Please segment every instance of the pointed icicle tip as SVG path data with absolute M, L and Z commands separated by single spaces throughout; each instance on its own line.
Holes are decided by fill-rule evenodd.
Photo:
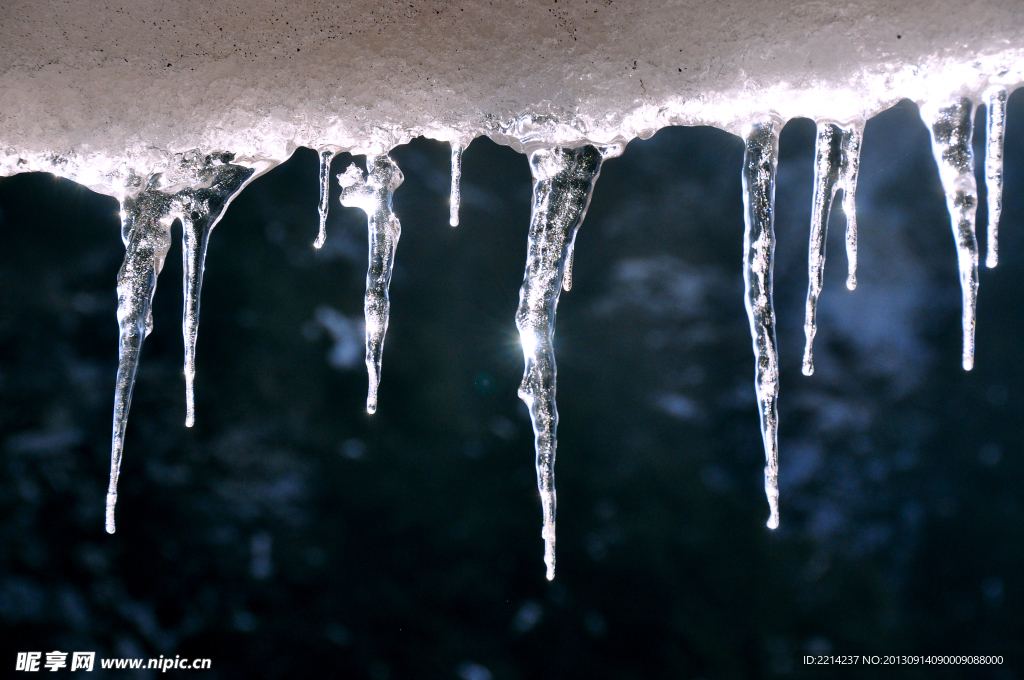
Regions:
M 463 151 L 463 146 L 454 142 L 451 145 L 451 178 L 450 201 L 450 226 L 455 227 L 459 225 L 459 215 L 461 195 L 460 180 L 461 182 L 461 159 Z
M 117 493 L 109 491 L 106 497 L 105 522 L 105 531 L 109 534 L 114 534 L 116 530 L 115 519 L 115 510 L 117 499 Z
M 545 543 L 545 549 L 544 560 L 546 567 L 546 580 L 553 581 L 555 577 L 555 538 L 556 534 L 554 521 L 549 524 L 545 524 L 542 530 L 542 537 Z
M 962 363 L 964 370 L 971 370 L 974 364 L 976 311 L 979 280 L 978 269 L 978 249 L 975 226 L 978 197 L 971 140 L 973 131 L 974 105 L 970 99 L 963 97 L 937 106 L 928 104 L 921 107 L 921 115 L 931 134 L 933 154 L 945 194 L 956 248 L 962 295 L 962 322 L 963 340 Z

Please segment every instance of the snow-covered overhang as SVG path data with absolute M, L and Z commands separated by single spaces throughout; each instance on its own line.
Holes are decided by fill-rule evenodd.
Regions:
M 125 175 L 160 170 L 174 152 L 222 150 L 273 166 L 299 146 L 318 148 L 329 145 L 359 153 L 383 151 L 419 135 L 464 143 L 481 134 L 514 146 L 604 144 L 648 136 L 667 125 L 712 125 L 737 133 L 753 118 L 772 111 L 783 119 L 801 116 L 846 122 L 871 116 L 904 97 L 920 102 L 979 95 L 992 83 L 1013 87 L 1024 81 L 1024 17 L 1018 0 L 979 0 L 968 5 L 950 0 L 830 2 L 778 0 L 630 0 L 478 0 L 276 1 L 166 3 L 151 0 L 99 3 L 88 0 L 14 0 L 0 5 L 0 174 L 45 169 L 120 198 Z

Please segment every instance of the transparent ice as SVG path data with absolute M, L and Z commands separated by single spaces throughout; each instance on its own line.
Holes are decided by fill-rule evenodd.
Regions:
M 779 527 L 778 452 L 778 425 L 777 402 L 779 392 L 777 346 L 772 292 L 775 242 L 774 229 L 775 180 L 778 154 L 778 140 L 782 122 L 775 117 L 749 125 L 744 137 L 744 152 L 742 178 L 745 229 L 744 234 L 744 301 L 750 326 L 755 357 L 755 388 L 766 460 L 764 472 L 765 488 L 770 510 L 767 526 L 772 529 Z
M 388 155 L 382 154 L 367 158 L 368 173 L 364 174 L 354 163 L 338 177 L 342 190 L 341 205 L 362 209 L 367 215 L 369 239 L 369 260 L 364 301 L 366 352 L 365 360 L 369 379 L 367 402 L 367 412 L 373 414 L 376 410 L 384 339 L 388 324 L 390 307 L 389 290 L 396 248 L 401 232 L 400 222 L 392 210 L 392 193 L 405 181 L 402 172 Z
M 460 189 L 461 171 L 461 160 L 463 148 L 460 144 L 453 142 L 451 145 L 451 179 L 450 202 L 450 226 L 454 227 L 459 225 L 459 214 L 461 193 Z
M 993 268 L 998 264 L 998 223 L 1002 212 L 1003 160 L 1006 116 L 1007 92 L 1006 87 L 993 87 L 984 94 L 987 114 L 985 173 L 987 194 L 988 216 L 986 267 Z
M 975 318 L 978 284 L 978 249 L 975 230 L 975 218 L 978 199 L 971 142 L 974 119 L 974 105 L 970 99 L 965 97 L 936 106 L 921 106 L 921 114 L 931 133 L 932 148 L 945 194 L 956 248 L 962 295 L 962 317 L 963 339 L 962 363 L 964 370 L 972 370 L 974 361 Z
M 158 276 L 162 269 L 171 243 L 171 227 L 174 219 L 168 215 L 171 197 L 152 187 L 159 181 L 159 175 L 150 177 L 145 189 L 136 196 L 125 200 L 122 209 L 122 239 L 126 248 L 125 258 L 117 279 L 119 340 L 118 365 L 115 389 L 110 478 L 106 501 L 106 532 L 115 533 L 115 510 L 125 431 L 142 343 L 152 330 L 152 303 Z
M 817 129 L 808 269 L 809 279 L 804 328 L 806 339 L 802 370 L 807 377 L 814 373 L 812 347 L 816 329 L 817 304 L 823 284 L 827 231 L 831 211 L 837 192 L 843 191 L 842 208 L 847 220 L 846 242 L 848 266 L 847 288 L 854 291 L 856 285 L 857 247 L 857 233 L 855 209 L 855 197 L 862 133 L 861 125 L 840 126 L 832 123 L 819 123 Z
M 201 288 L 210 233 L 220 220 L 231 200 L 254 174 L 254 169 L 230 163 L 231 154 L 214 154 L 194 161 L 198 183 L 175 194 L 172 207 L 182 223 L 184 286 L 183 334 L 185 354 L 184 371 L 186 383 L 186 427 L 192 427 L 195 420 L 194 386 L 195 374 L 195 357 L 198 326 Z
M 588 146 L 575 149 L 556 148 L 536 150 L 530 156 L 530 165 L 534 183 L 527 260 L 516 319 L 525 361 L 525 369 L 519 395 L 529 409 L 535 436 L 535 460 L 543 517 L 542 536 L 545 542 L 546 575 L 549 580 L 554 579 L 556 499 L 554 471 L 558 417 L 556 403 L 556 368 L 553 344 L 555 314 L 566 271 L 566 265 L 575 235 L 585 216 L 604 158 L 620 150 Z
M 227 153 L 204 155 L 194 151 L 178 155 L 173 173 L 153 173 L 144 183 L 137 177 L 131 182 L 142 190 L 124 199 L 122 213 L 122 239 L 126 248 L 125 258 L 117 278 L 119 341 L 119 364 L 115 388 L 110 480 L 106 502 L 106 531 L 114 534 L 117 491 L 128 415 L 142 344 L 152 330 L 152 303 L 157 281 L 171 243 L 171 227 L 176 219 L 182 222 L 184 287 L 183 333 L 185 346 L 186 426 L 194 424 L 195 348 L 198 328 L 199 298 L 209 236 L 232 199 L 255 173 L 255 168 L 232 164 L 233 156 Z
M 320 148 L 318 152 L 319 160 L 319 204 L 318 208 L 319 218 L 319 228 L 318 235 L 314 243 L 314 248 L 321 249 L 326 239 L 326 224 L 329 208 L 329 178 L 331 162 L 338 152 L 337 147 L 328 147 Z

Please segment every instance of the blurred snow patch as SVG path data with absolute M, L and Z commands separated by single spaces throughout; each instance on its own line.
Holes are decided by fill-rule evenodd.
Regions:
M 362 318 L 348 317 L 340 312 L 328 306 L 319 306 L 315 313 L 316 322 L 330 335 L 334 344 L 327 356 L 328 363 L 333 367 L 339 370 L 350 370 L 360 366 L 364 347 L 364 323 Z
M 458 665 L 456 672 L 461 680 L 492 680 L 492 674 L 486 667 L 469 661 L 465 661 Z

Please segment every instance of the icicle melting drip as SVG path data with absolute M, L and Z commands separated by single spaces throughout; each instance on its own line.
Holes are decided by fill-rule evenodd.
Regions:
M 778 455 L 777 430 L 778 366 L 772 290 L 774 255 L 774 201 L 779 129 L 782 125 L 776 118 L 752 124 L 744 136 L 745 146 L 742 177 L 745 227 L 744 238 L 744 267 L 745 305 L 752 335 L 755 358 L 755 386 L 766 461 L 764 472 L 766 493 L 770 510 L 767 526 L 772 529 L 779 527 Z
M 462 145 L 453 142 L 451 145 L 451 179 L 450 202 L 450 226 L 454 227 L 459 225 L 459 214 L 461 194 L 460 184 L 461 174 L 461 160 L 463 149 Z
M 525 369 L 519 395 L 529 408 L 535 436 L 536 469 L 542 505 L 547 579 L 553 579 L 555 571 L 555 524 L 556 502 L 554 471 L 558 415 L 555 401 L 556 383 L 556 367 L 552 343 L 556 308 L 565 277 L 566 263 L 576 232 L 583 220 L 604 158 L 619 152 L 618 148 L 606 149 L 587 146 L 577 149 L 556 148 L 536 150 L 529 156 L 534 185 L 526 267 L 516 319 L 525 361 Z
M 816 331 L 816 314 L 818 298 L 822 290 L 826 249 L 827 228 L 836 193 L 843 191 L 842 207 L 847 219 L 846 241 L 848 265 L 847 287 L 852 290 L 856 287 L 857 241 L 855 206 L 855 195 L 862 135 L 859 126 L 841 127 L 831 123 L 818 123 L 815 153 L 815 174 L 809 247 L 809 284 L 806 304 L 804 328 L 806 339 L 802 371 L 807 377 L 813 374 L 812 344 Z
M 369 380 L 367 403 L 367 412 L 371 414 L 376 411 L 384 338 L 388 325 L 390 305 L 389 289 L 396 247 L 401 233 L 400 223 L 392 209 L 392 194 L 405 181 L 402 172 L 387 154 L 367 158 L 368 176 L 354 164 L 338 177 L 342 189 L 341 202 L 343 206 L 360 208 L 367 214 L 369 238 L 369 261 L 364 302 L 366 353 L 365 359 Z
M 326 239 L 326 224 L 329 208 L 329 178 L 331 162 L 338 152 L 336 147 L 324 147 L 319 150 L 319 205 L 318 209 L 319 215 L 319 232 L 314 244 L 315 248 L 319 249 L 323 246 Z
M 154 188 L 161 178 L 158 174 L 150 177 L 145 189 L 134 197 L 125 199 L 122 211 L 122 239 L 126 248 L 125 258 L 117 278 L 119 341 L 119 360 L 115 388 L 110 477 L 106 503 L 105 530 L 112 535 L 115 531 L 115 507 L 126 426 L 142 343 L 152 330 L 152 303 L 158 276 L 162 269 L 170 246 L 173 217 L 169 216 L 171 197 Z
M 922 107 L 921 114 L 931 132 L 933 152 L 945 194 L 958 256 L 958 263 L 962 293 L 962 312 L 963 344 L 962 363 L 964 370 L 972 370 L 974 360 L 975 318 L 978 284 L 978 253 L 975 226 L 977 192 L 971 143 L 973 128 L 974 105 L 968 98 L 961 98 L 953 102 L 936 107 Z
M 995 87 L 985 92 L 985 101 L 987 113 L 985 174 L 986 180 L 988 215 L 986 267 L 993 268 L 998 264 L 998 223 L 1001 216 L 1003 179 L 1003 163 L 1007 94 L 1006 87 Z
M 254 175 L 255 169 L 232 164 L 233 154 L 221 153 L 203 157 L 195 156 L 193 162 L 198 181 L 196 185 L 175 193 L 173 202 L 183 227 L 182 233 L 184 284 L 183 334 L 184 338 L 184 372 L 186 384 L 186 427 L 192 427 L 195 420 L 194 385 L 195 375 L 195 357 L 198 326 L 200 296 L 209 235 L 220 220 L 232 199 Z

